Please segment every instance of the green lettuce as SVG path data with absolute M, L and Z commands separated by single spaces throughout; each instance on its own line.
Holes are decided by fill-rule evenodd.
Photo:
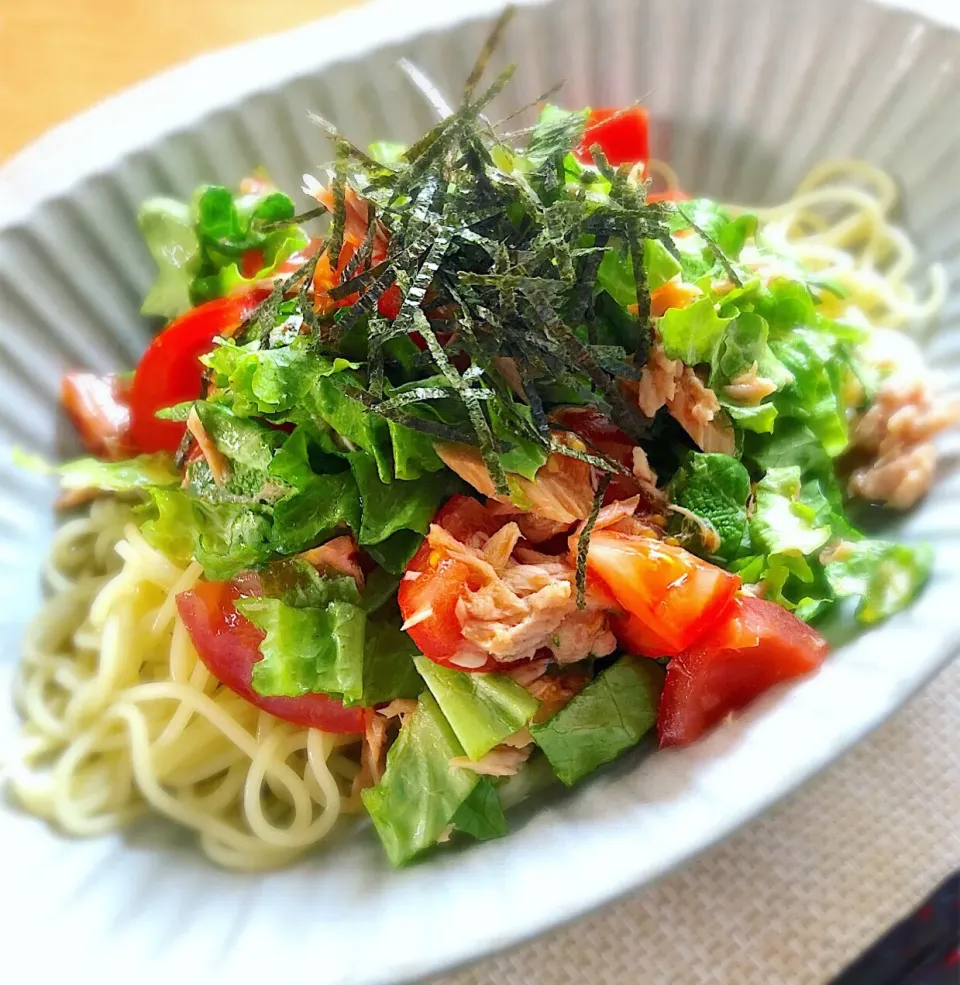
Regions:
M 401 630 L 399 616 L 395 618 L 368 619 L 364 647 L 361 697 L 358 702 L 362 706 L 369 707 L 386 703 L 399 698 L 417 698 L 423 690 L 423 681 L 417 671 L 414 661 L 419 652 L 409 635 Z
M 400 530 L 410 530 L 422 534 L 426 533 L 441 504 L 453 490 L 450 473 L 426 473 L 420 478 L 406 481 L 398 480 L 387 482 L 381 480 L 376 463 L 370 456 L 363 453 L 355 453 L 348 456 L 351 468 L 362 502 L 362 520 L 357 537 L 361 544 L 379 544 Z
M 560 780 L 570 787 L 599 766 L 611 761 L 633 746 L 655 725 L 665 671 L 651 659 L 625 656 L 603 671 L 562 709 L 545 722 L 530 727 L 534 740 L 543 751 Z
M 859 602 L 856 614 L 858 621 L 869 625 L 877 623 L 906 608 L 918 595 L 928 580 L 932 569 L 933 552 L 929 545 L 912 546 L 880 540 L 866 539 L 858 542 L 845 542 L 835 554 L 835 559 L 825 565 L 826 579 L 838 597 L 858 597 Z
M 818 512 L 815 507 L 801 500 L 801 471 L 798 465 L 769 469 L 755 489 L 755 510 L 750 522 L 750 533 L 753 544 L 768 554 L 790 554 L 796 556 L 810 555 L 822 548 L 831 537 L 830 527 L 818 523 Z
M 502 674 L 468 673 L 442 667 L 422 656 L 415 659 L 417 668 L 443 712 L 468 756 L 476 761 L 501 742 L 527 725 L 539 707 L 539 702 L 511 678 Z
M 259 694 L 267 696 L 294 696 L 317 692 L 340 696 L 349 701 L 359 702 L 363 694 L 363 661 L 366 615 L 361 608 L 348 602 L 334 600 L 322 607 L 293 607 L 276 598 L 260 597 L 239 600 L 236 604 L 239 611 L 266 634 L 259 647 L 263 658 L 253 666 L 252 686 Z
M 240 416 L 281 415 L 301 405 L 318 379 L 356 368 L 360 365 L 341 358 L 330 359 L 310 351 L 308 336 L 297 336 L 290 344 L 273 348 L 264 348 L 256 341 L 240 346 L 230 340 L 225 340 L 200 360 L 213 371 L 213 384 L 223 392 L 221 399 L 228 401 L 232 410 Z
M 171 319 L 185 312 L 192 306 L 190 288 L 201 267 L 200 244 L 194 228 L 194 220 L 190 209 L 186 204 L 167 198 L 152 198 L 143 203 L 138 213 L 138 223 L 145 243 L 158 268 L 157 275 L 141 306 L 141 314 Z
M 454 828 L 480 841 L 490 840 L 504 836 L 507 832 L 507 824 L 497 787 L 489 777 L 482 776 L 471 793 L 454 814 L 452 822 Z
M 681 534 L 683 541 L 698 553 L 705 553 L 721 560 L 731 561 L 739 554 L 747 527 L 747 502 L 751 491 L 749 474 L 744 466 L 732 456 L 716 453 L 705 454 L 693 452 L 676 473 L 669 488 L 669 494 L 672 502 L 692 512 L 713 527 L 719 538 L 719 544 L 709 551 L 705 551 L 700 527 L 686 518 L 674 518 L 673 525 Z
M 450 765 L 451 760 L 464 754 L 453 730 L 430 693 L 425 691 L 420 697 L 416 711 L 408 717 L 388 754 L 385 773 L 377 785 L 362 792 L 361 797 L 392 864 L 403 865 L 424 851 L 434 846 L 453 824 L 456 816 L 482 779 L 477 773 Z M 461 819 L 468 828 L 478 823 L 473 805 Z
M 715 356 L 732 317 L 721 317 L 713 300 L 708 296 L 684 308 L 670 308 L 659 322 L 659 330 L 666 355 L 673 359 L 679 359 L 688 365 L 711 362 Z
M 103 461 L 89 457 L 75 459 L 56 466 L 51 465 L 39 457 L 14 449 L 13 460 L 15 464 L 34 473 L 59 477 L 62 488 L 69 490 L 81 490 L 92 489 L 117 493 L 131 493 L 156 488 L 167 488 L 179 485 L 181 478 L 169 453 L 159 453 L 144 455 L 121 461 Z

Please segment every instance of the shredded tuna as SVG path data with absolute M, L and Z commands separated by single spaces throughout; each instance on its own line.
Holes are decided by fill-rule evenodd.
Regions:
M 534 717 L 534 723 L 546 721 L 564 707 L 587 686 L 590 680 L 589 672 L 571 667 L 554 674 L 545 674 L 525 686 L 530 694 L 540 702 L 540 707 Z
M 695 524 L 699 531 L 701 541 L 704 549 L 711 553 L 717 550 L 721 543 L 721 539 L 715 527 L 709 521 L 686 508 L 676 504 L 669 504 L 667 508 L 671 511 L 681 516 Z
M 206 431 L 194 406 L 190 411 L 186 423 L 187 428 L 195 439 L 209 467 L 215 483 L 219 486 L 223 486 L 230 474 L 230 467 L 229 462 Z
M 544 674 L 550 662 L 548 658 L 545 658 L 523 663 L 504 671 L 522 686 L 526 687 Z
M 509 516 L 511 521 L 517 524 L 523 538 L 533 544 L 540 544 L 568 531 L 571 523 L 552 520 L 519 509 L 513 503 L 502 503 L 490 498 L 486 505 L 488 512 L 495 516 Z
M 361 768 L 353 782 L 351 793 L 354 798 L 365 788 L 378 784 L 385 770 L 387 727 L 387 720 L 377 715 L 367 714 L 365 729 L 361 745 Z
M 928 492 L 934 480 L 938 457 L 937 451 L 933 443 L 922 443 L 879 458 L 867 467 L 855 469 L 849 479 L 848 490 L 851 495 L 873 502 L 883 502 L 897 509 L 906 509 L 913 505 Z
M 483 556 L 499 576 L 503 575 L 512 554 L 521 536 L 519 528 L 515 522 L 507 524 L 491 536 L 482 549 Z
M 363 590 L 365 581 L 364 574 L 359 564 L 359 546 L 352 535 L 344 535 L 333 539 L 320 546 L 302 553 L 299 557 L 322 572 L 332 570 L 354 578 L 359 590 Z
M 730 399 L 747 406 L 754 406 L 760 403 L 763 399 L 776 391 L 778 387 L 771 379 L 758 375 L 758 365 L 755 361 L 750 368 L 732 379 L 730 383 L 724 387 L 724 393 Z
M 498 777 L 514 775 L 518 772 L 519 768 L 529 757 L 532 750 L 530 746 L 520 749 L 505 745 L 499 745 L 477 761 L 470 760 L 467 756 L 455 757 L 450 760 L 450 765 L 472 771 L 481 775 L 486 775 Z
M 633 449 L 632 473 L 641 491 L 652 504 L 661 504 L 665 499 L 665 494 L 657 486 L 658 479 L 650 465 L 645 451 L 638 446 Z
M 718 452 L 731 455 L 735 452 L 735 438 L 733 429 L 714 392 L 704 385 L 691 367 L 685 366 L 678 381 L 675 394 L 667 403 L 668 410 L 704 452 Z
M 55 509 L 59 511 L 66 511 L 95 500 L 103 494 L 102 490 L 95 488 L 80 488 L 78 489 L 68 489 L 60 493 L 55 502 Z
M 546 462 L 539 470 L 534 480 L 529 480 L 517 475 L 511 475 L 511 482 L 530 513 L 556 523 L 568 525 L 589 515 L 594 495 L 591 479 L 591 467 L 585 462 L 554 452 L 549 455 Z M 495 500 L 509 503 L 509 499 L 498 495 L 479 450 L 465 445 L 437 442 L 434 449 L 445 464 L 483 495 Z
M 847 488 L 851 495 L 905 509 L 913 505 L 929 490 L 935 476 L 938 455 L 931 439 L 960 420 L 960 402 L 939 400 L 925 379 L 895 374 L 881 386 L 871 407 L 855 421 L 852 431 L 852 452 L 868 458 L 868 462 L 853 470 Z
M 638 405 L 644 416 L 653 417 L 661 407 L 666 406 L 671 414 L 683 427 L 703 451 L 731 454 L 735 451 L 734 432 L 713 391 L 703 384 L 692 368 L 666 356 L 661 342 L 657 339 L 652 347 L 642 373 L 637 390 Z
M 515 361 L 512 357 L 497 356 L 492 359 L 493 366 L 517 396 L 526 401 L 526 396 L 521 378 Z
M 398 718 L 403 722 L 411 714 L 417 709 L 418 702 L 414 699 L 397 698 L 377 710 L 377 714 L 387 719 Z
M 503 740 L 501 744 L 513 748 L 523 748 L 529 745 L 533 742 L 533 738 L 528 727 L 523 727 L 515 733 Z
M 369 220 L 368 205 L 348 183 L 345 188 L 345 237 L 354 239 L 357 246 L 361 243 L 367 229 Z M 332 188 L 322 185 L 313 175 L 303 174 L 303 191 L 333 212 L 335 206 Z M 389 239 L 386 229 L 378 220 L 374 243 L 374 251 L 386 253 Z
M 644 415 L 653 418 L 658 410 L 675 397 L 678 380 L 683 368 L 682 361 L 667 358 L 661 342 L 656 340 L 650 351 L 647 361 L 642 372 L 637 394 L 638 405 Z
M 482 550 L 463 544 L 441 527 L 433 524 L 428 535 L 428 542 L 441 553 L 465 564 L 470 570 L 472 581 L 480 587 L 458 600 L 456 610 L 464 638 L 471 646 L 458 655 L 457 662 L 463 666 L 465 658 L 476 666 L 482 666 L 488 656 L 502 662 L 532 659 L 542 650 L 548 650 L 555 661 L 565 663 L 577 661 L 591 654 L 602 655 L 612 652 L 616 644 L 601 601 L 588 594 L 586 607 L 581 610 L 576 606 L 575 571 L 565 556 L 532 563 L 522 563 L 510 557 L 501 573 L 487 560 Z

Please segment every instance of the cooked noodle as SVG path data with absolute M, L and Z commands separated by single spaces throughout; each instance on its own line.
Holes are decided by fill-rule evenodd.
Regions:
M 197 831 L 205 854 L 233 868 L 258 869 L 284 864 L 326 837 L 343 810 L 355 809 L 347 794 L 358 767 L 356 737 L 331 735 L 278 721 L 217 684 L 199 660 L 173 604 L 175 594 L 192 586 L 201 572 L 198 563 L 183 569 L 149 547 L 132 522 L 130 509 L 115 500 L 95 501 L 88 517 L 68 522 L 55 537 L 46 573 L 53 595 L 28 627 L 16 697 L 24 720 L 19 760 L 10 774 L 14 790 L 26 808 L 81 836 L 114 830 L 149 808 Z
M 150 547 L 133 524 L 130 508 L 112 499 L 95 501 L 88 516 L 67 522 L 56 535 L 44 575 L 53 595 L 28 627 L 16 698 L 24 719 L 19 756 L 11 771 L 12 787 L 26 808 L 79 836 L 115 830 L 149 808 L 197 831 L 204 852 L 218 863 L 234 868 L 261 869 L 289 862 L 327 836 L 341 813 L 358 810 L 348 793 L 359 768 L 359 740 L 290 725 L 260 711 L 216 682 L 199 660 L 175 608 L 174 597 L 197 581 L 201 566 L 179 567 Z M 836 161 L 814 168 L 788 202 L 774 208 L 744 209 L 760 217 L 762 242 L 779 257 L 744 250 L 743 261 L 773 273 L 778 263 L 794 264 L 843 289 L 844 299 L 824 290 L 822 303 L 830 315 L 867 318 L 875 327 L 902 328 L 931 317 L 945 301 L 946 277 L 939 265 L 930 269 L 930 289 L 922 297 L 912 282 L 918 263 L 916 247 L 890 221 L 898 197 L 890 176 L 862 162 Z M 669 166 L 655 164 L 649 170 L 670 188 L 679 186 Z

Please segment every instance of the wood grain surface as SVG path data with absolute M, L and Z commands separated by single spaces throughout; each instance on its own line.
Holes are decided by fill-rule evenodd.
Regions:
M 0 0 L 0 161 L 8 157 L 49 128 L 94 103 L 165 68 L 203 52 L 295 26 L 357 4 L 363 0 L 301 0 L 295 3 L 272 3 L 267 0 Z

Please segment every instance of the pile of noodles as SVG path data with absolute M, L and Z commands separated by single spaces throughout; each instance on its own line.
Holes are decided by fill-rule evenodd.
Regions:
M 9 783 L 26 809 L 74 834 L 92 835 L 119 828 L 144 811 L 154 811 L 196 831 L 204 852 L 219 864 L 254 870 L 283 864 L 325 839 L 341 814 L 359 811 L 359 800 L 349 794 L 359 768 L 360 736 L 332 735 L 279 721 L 219 685 L 199 660 L 175 608 L 174 595 L 191 587 L 201 573 L 197 563 L 181 568 L 147 545 L 133 521 L 130 507 L 110 498 L 94 502 L 88 516 L 68 521 L 56 534 L 45 573 L 51 596 L 27 630 L 16 698 L 23 720 L 20 746 L 9 768 Z M 744 209 L 760 217 L 762 242 L 796 273 L 798 267 L 838 286 L 843 297 L 825 290 L 821 303 L 827 315 L 859 319 L 879 328 L 907 328 L 928 319 L 944 304 L 947 287 L 943 270 L 934 266 L 925 294 L 917 290 L 917 249 L 892 222 L 897 187 L 888 175 L 860 162 L 838 161 L 816 167 L 783 206 Z M 650 169 L 670 187 L 677 177 L 663 164 Z

